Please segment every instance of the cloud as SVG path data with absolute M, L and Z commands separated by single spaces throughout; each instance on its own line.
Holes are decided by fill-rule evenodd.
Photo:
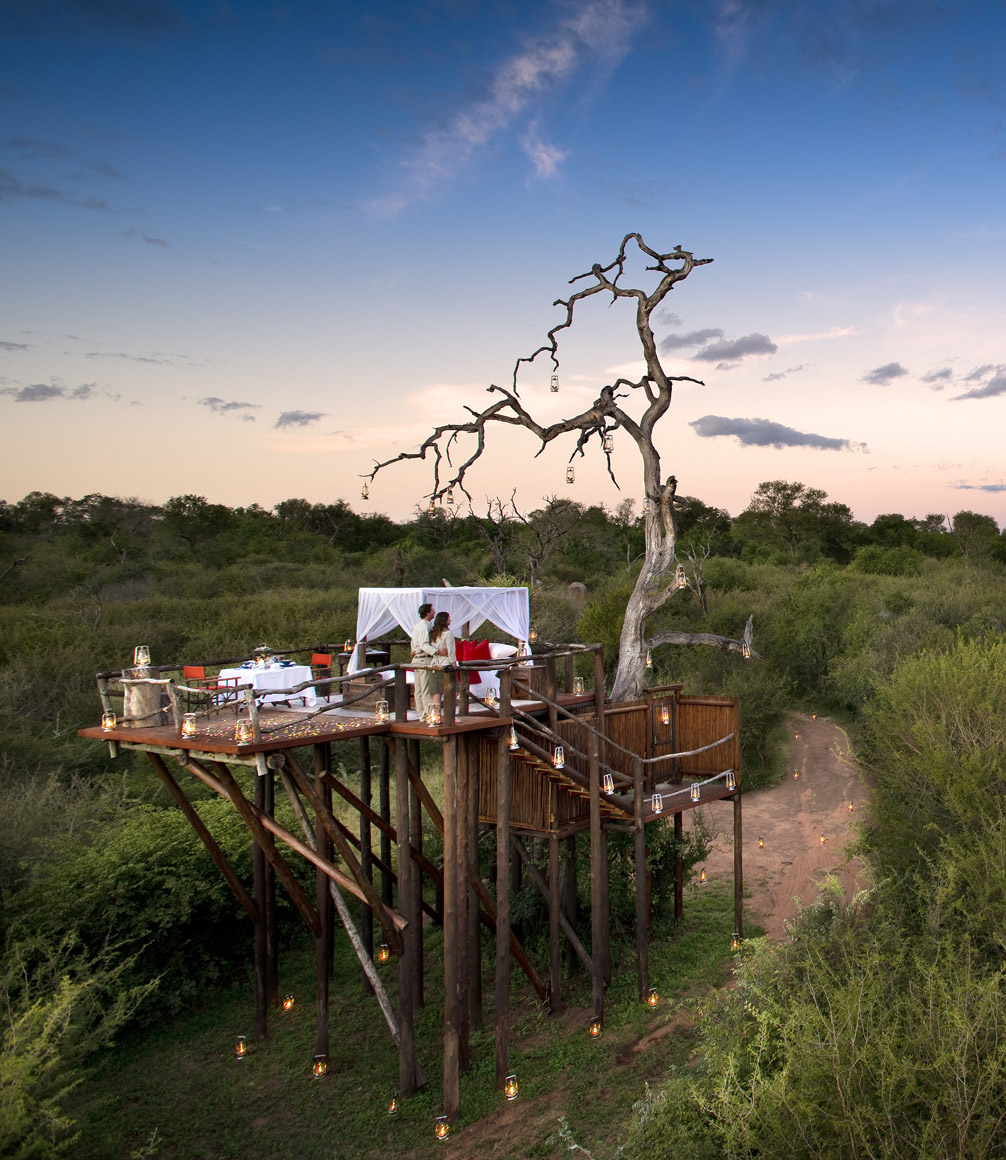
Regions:
M 137 238 L 148 244 L 164 248 L 168 247 L 168 243 L 163 239 L 151 233 L 131 228 L 123 231 L 124 236 Z
M 387 215 L 398 213 L 416 200 L 430 200 L 439 189 L 450 182 L 491 139 L 508 129 L 526 109 L 570 77 L 579 67 L 588 65 L 593 76 L 615 66 L 627 55 L 631 36 L 646 17 L 645 7 L 620 0 L 589 0 L 575 14 L 560 21 L 553 30 L 527 42 L 525 49 L 501 63 L 490 77 L 486 96 L 455 112 L 443 125 L 427 131 L 417 147 L 400 163 L 406 175 L 401 189 L 369 202 L 370 211 Z M 562 151 L 545 145 L 537 156 L 525 146 L 536 166 L 555 169 Z
M 280 429 L 288 427 L 304 427 L 319 421 L 327 413 L 295 410 L 281 413 L 274 425 L 274 429 Z
M 701 439 L 734 435 L 743 446 L 774 447 L 778 449 L 788 446 L 800 446 L 831 450 L 867 450 L 866 445 L 852 442 L 847 439 L 832 438 L 810 433 L 801 432 L 773 421 L 759 418 L 730 418 L 712 415 L 707 415 L 689 423 Z
M 776 353 L 779 347 L 766 336 L 759 333 L 754 333 L 735 339 L 712 343 L 692 356 L 693 360 L 725 363 L 729 360 L 737 360 L 750 356 Z
M 793 373 L 797 373 L 803 371 L 805 367 L 804 363 L 796 366 L 788 368 L 785 371 L 772 373 L 762 379 L 763 382 L 772 382 L 780 380 Z
M 937 391 L 942 390 L 944 385 L 952 380 L 953 376 L 952 368 L 948 367 L 943 367 L 929 372 L 921 376 L 921 381 L 926 384 L 931 386 L 933 390 Z
M 863 377 L 862 381 L 876 385 L 885 385 L 900 377 L 907 375 L 909 372 L 899 362 L 891 362 L 867 372 Z
M 16 133 L 0 138 L 0 147 L 19 153 L 25 160 L 62 160 L 75 156 L 76 151 L 69 147 L 60 143 L 41 138 Z
M 947 484 L 950 487 L 959 490 L 973 490 L 988 493 L 1001 493 L 1006 492 L 1006 483 L 984 484 L 972 484 L 961 481 Z
M 521 140 L 521 145 L 527 155 L 535 166 L 535 177 L 543 179 L 549 179 L 557 177 L 560 164 L 567 159 L 570 152 L 542 142 L 537 133 L 537 122 L 532 122 L 527 131 Z
M 25 350 L 30 349 L 29 344 L 19 343 L 7 341 L 0 341 L 0 349 L 8 351 Z
M 82 401 L 86 400 L 92 396 L 96 389 L 96 383 L 85 383 L 71 390 L 60 384 L 50 383 L 38 383 L 24 386 L 18 390 L 11 388 L 3 388 L 0 393 L 13 397 L 15 402 L 43 402 L 58 398 Z
M 225 414 L 252 409 L 259 409 L 260 405 L 239 401 L 227 401 L 217 397 L 207 397 L 197 400 L 198 405 L 207 407 L 216 414 Z M 254 421 L 255 416 L 241 415 L 243 419 Z
M 993 397 L 1006 394 L 1006 374 L 1000 373 L 983 385 L 953 397 L 953 401 Z
M 140 356 L 135 356 L 120 352 L 88 352 L 83 356 L 89 359 L 102 359 L 104 358 L 138 362 L 157 365 L 173 365 L 170 360 L 163 358 Z
M 0 167 L 0 203 L 10 203 L 19 199 L 32 199 L 53 201 L 88 209 L 110 213 L 110 207 L 106 199 L 90 197 L 78 197 L 66 190 L 37 182 L 23 180 L 6 167 Z
M 664 353 L 681 348 L 695 346 L 700 346 L 715 338 L 722 338 L 724 332 L 718 328 L 706 328 L 682 334 L 670 334 L 659 342 L 659 350 Z
M 974 368 L 967 374 L 963 377 L 963 381 L 968 382 L 978 381 L 993 373 L 1000 374 L 1006 371 L 1006 367 L 1001 364 L 984 364 Z

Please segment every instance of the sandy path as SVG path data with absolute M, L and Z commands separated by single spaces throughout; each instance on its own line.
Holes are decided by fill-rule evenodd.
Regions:
M 793 740 L 787 777 L 777 786 L 743 795 L 743 865 L 746 913 L 775 940 L 785 936 L 785 923 L 796 918 L 796 896 L 806 905 L 814 901 L 817 884 L 828 874 L 834 874 L 844 886 L 848 896 L 867 885 L 860 863 L 847 861 L 845 848 L 862 813 L 869 791 L 851 754 L 851 748 L 844 730 L 827 718 L 799 715 L 792 719 Z M 705 820 L 718 830 L 713 849 L 704 865 L 709 879 L 733 875 L 733 820 L 724 809 L 708 809 Z

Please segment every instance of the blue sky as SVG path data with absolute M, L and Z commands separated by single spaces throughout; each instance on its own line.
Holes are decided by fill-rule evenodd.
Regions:
M 715 259 L 676 288 L 657 329 L 669 371 L 705 381 L 680 385 L 658 437 L 665 472 L 677 474 L 680 490 L 737 514 L 762 480 L 799 480 L 850 506 L 857 518 L 977 509 L 1006 524 L 1004 281 L 1006 277 L 1006 4 L 707 0 L 690 4 L 593 0 L 530 4 L 450 0 L 366 7 L 357 3 L 149 0 L 0 0 L 0 215 L 4 276 L 0 282 L 0 496 L 12 501 L 35 489 L 77 496 L 94 491 L 158 500 L 189 491 L 231 505 L 345 499 L 360 510 L 360 473 L 421 441 L 433 422 L 464 417 L 558 319 L 552 305 L 571 277 L 612 259 L 624 234 L 638 229 L 650 245 Z M 477 506 L 516 487 L 525 510 L 554 493 L 611 506 L 640 492 L 638 461 L 626 438 L 615 442 L 616 491 L 599 462 L 578 463 L 575 486 L 563 483 L 571 443 L 538 450 L 530 436 L 501 431 L 469 483 Z M 593 299 L 561 346 L 561 393 L 549 396 L 546 366 L 523 379 L 523 397 L 546 420 L 580 407 L 617 373 L 640 370 L 632 316 Z M 369 508 L 405 518 L 431 486 L 421 465 L 402 465 L 377 477 Z

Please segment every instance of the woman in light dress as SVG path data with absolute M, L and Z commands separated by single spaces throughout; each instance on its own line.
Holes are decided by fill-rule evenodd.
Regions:
M 455 638 L 450 629 L 451 618 L 449 613 L 442 611 L 435 616 L 430 633 L 430 645 L 437 647 L 437 656 L 446 658 L 443 663 L 447 665 L 456 665 L 456 651 Z M 433 693 L 433 703 L 440 705 L 442 698 L 442 683 L 438 682 L 440 690 Z

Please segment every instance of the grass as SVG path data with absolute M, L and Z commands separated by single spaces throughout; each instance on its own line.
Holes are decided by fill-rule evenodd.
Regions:
M 728 940 L 732 924 L 732 888 L 726 882 L 688 892 L 684 921 L 656 920 L 651 943 L 651 981 L 662 997 L 655 1011 L 636 999 L 634 951 L 629 944 L 615 944 L 612 984 L 607 994 L 604 1031 L 599 1041 L 588 1038 L 590 984 L 581 971 L 564 981 L 562 1012 L 549 1017 L 516 969 L 512 996 L 511 1067 L 521 1083 L 518 1100 L 509 1106 L 495 1090 L 491 1002 L 487 1002 L 485 1025 L 472 1033 L 472 1064 L 462 1079 L 462 1113 L 446 1146 L 433 1138 L 433 1124 L 441 1109 L 442 1011 L 440 931 L 429 927 L 425 935 L 426 1003 L 416 1019 L 417 1056 L 431 1077 L 428 1086 L 389 1117 L 386 1107 L 397 1085 L 397 1053 L 374 999 L 363 994 L 360 969 L 345 937 L 338 932 L 330 1002 L 331 1046 L 328 1076 L 312 1079 L 314 1020 L 312 947 L 297 947 L 281 956 L 280 992 L 297 996 L 293 1010 L 270 1013 L 270 1036 L 238 1060 L 233 1047 L 236 1034 L 251 1034 L 251 973 L 174 1021 L 122 1041 L 103 1056 L 89 1078 L 68 1097 L 67 1110 L 81 1132 L 72 1150 L 79 1160 L 155 1156 L 162 1160 L 220 1160 L 294 1156 L 301 1160 L 381 1160 L 470 1154 L 545 1158 L 569 1155 L 559 1136 L 559 1116 L 566 1116 L 575 1139 L 601 1159 L 613 1153 L 647 1081 L 657 1084 L 670 1067 L 686 1065 L 692 1034 L 682 1006 L 725 978 L 730 960 Z M 491 939 L 485 939 L 484 992 L 491 1001 Z M 383 970 L 394 1002 L 396 973 L 393 964 Z

